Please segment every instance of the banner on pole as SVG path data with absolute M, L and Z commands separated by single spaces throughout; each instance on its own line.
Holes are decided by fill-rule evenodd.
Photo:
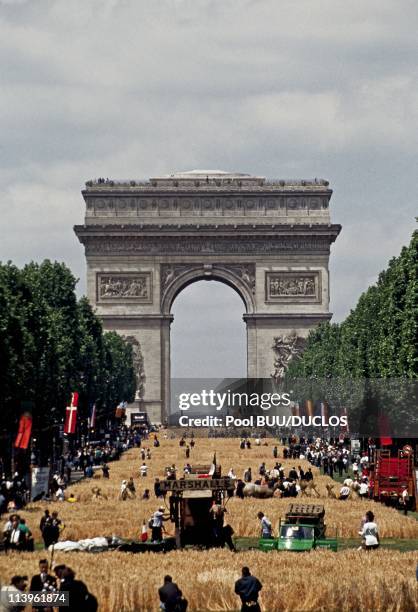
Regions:
M 30 440 L 32 428 L 32 416 L 28 413 L 24 413 L 20 418 L 19 427 L 14 446 L 17 448 L 26 450 L 28 448 Z
M 96 418 L 96 405 L 94 402 L 91 406 L 91 409 L 89 419 L 89 427 L 90 429 L 94 429 L 95 428 Z

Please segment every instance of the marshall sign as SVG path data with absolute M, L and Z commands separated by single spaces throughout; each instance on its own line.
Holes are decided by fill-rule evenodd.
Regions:
M 229 478 L 225 477 L 226 478 L 214 479 L 207 478 L 176 480 L 165 480 L 160 482 L 160 488 L 162 492 L 172 491 L 195 490 L 221 490 L 231 488 L 231 481 Z

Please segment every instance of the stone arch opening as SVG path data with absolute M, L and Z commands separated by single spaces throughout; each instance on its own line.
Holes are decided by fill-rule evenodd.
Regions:
M 201 279 L 187 285 L 177 294 L 172 305 L 171 312 L 174 318 L 170 330 L 170 359 L 172 379 L 235 378 L 245 378 L 247 371 L 247 331 L 243 316 L 245 312 L 245 303 L 241 296 L 228 284 L 212 278 L 210 284 Z
M 209 281 L 211 280 L 218 281 L 232 288 L 240 297 L 244 305 L 246 314 L 252 314 L 255 310 L 254 296 L 255 288 L 255 276 L 250 266 L 242 265 L 218 265 L 206 264 L 197 266 L 192 264 L 188 264 L 180 266 L 168 266 L 162 270 L 161 277 L 162 292 L 161 303 L 161 310 L 164 315 L 170 315 L 172 306 L 176 297 L 188 286 L 196 282 L 204 280 Z

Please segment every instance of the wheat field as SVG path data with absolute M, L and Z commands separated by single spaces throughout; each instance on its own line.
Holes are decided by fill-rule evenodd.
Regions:
M 130 449 L 119 461 L 110 464 L 110 480 L 105 480 L 98 475 L 92 480 L 84 480 L 70 487 L 80 501 L 74 504 L 58 502 L 30 504 L 22 514 L 38 540 L 40 536 L 38 525 L 45 508 L 58 511 L 66 526 L 61 539 L 75 540 L 102 535 L 110 536 L 114 534 L 128 538 L 138 538 L 143 520 L 147 520 L 160 504 L 153 495 L 154 478 L 164 478 L 164 468 L 174 463 L 181 471 L 186 462 L 184 448 L 180 448 L 177 440 L 165 440 L 160 438 L 161 444 L 159 448 L 152 448 L 152 440 L 143 444 L 151 448 L 151 460 L 147 461 L 148 473 L 146 478 L 139 477 L 140 449 Z M 331 536 L 337 528 L 340 537 L 357 537 L 361 519 L 367 509 L 373 508 L 382 538 L 418 538 L 418 522 L 412 518 L 402 516 L 395 510 L 376 503 L 356 499 L 344 501 L 327 499 L 326 482 L 339 485 L 326 476 L 319 475 L 319 470 L 312 468 L 321 498 L 317 501 L 325 505 L 327 527 Z M 237 476 L 242 477 L 244 469 L 251 466 L 254 477 L 262 460 L 271 468 L 274 464 L 272 452 L 274 444 L 270 439 L 268 446 L 254 447 L 248 450 L 240 450 L 238 439 L 207 439 L 197 438 L 195 447 L 191 452 L 190 463 L 211 463 L 215 451 L 224 475 L 233 467 Z M 256 536 L 259 532 L 259 523 L 256 517 L 258 511 L 262 510 L 276 526 L 292 500 L 276 498 L 265 500 L 231 498 L 227 504 L 227 521 L 233 528 L 237 536 Z M 136 499 L 122 502 L 117 499 L 121 481 L 133 476 L 138 494 Z M 300 464 L 306 471 L 310 464 L 306 461 L 280 460 L 287 470 Z M 91 490 L 95 485 L 100 487 L 107 500 L 93 500 Z M 151 490 L 151 499 L 143 501 L 140 497 L 146 487 Z M 172 530 L 171 523 L 165 523 L 167 530 Z M 282 456 L 282 450 L 279 446 L 279 455 Z
M 134 555 L 126 553 L 103 553 L 95 555 L 84 553 L 59 553 L 55 561 L 70 565 L 98 598 L 100 612 L 158 612 L 157 590 L 167 572 L 171 574 L 188 600 L 190 612 L 239 610 L 239 601 L 234 592 L 234 581 L 239 578 L 242 565 L 247 565 L 262 582 L 261 605 L 264 612 L 286 611 L 291 612 L 313 611 L 318 612 L 412 612 L 417 609 L 417 583 L 415 578 L 416 554 L 381 550 L 371 553 L 348 550 L 338 553 L 323 550 L 310 553 L 264 553 L 256 550 L 235 554 L 225 550 L 212 550 L 207 552 L 191 551 L 176 551 L 163 555 L 148 553 Z M 18 571 L 30 575 L 35 572 L 37 556 L 29 553 L 0 556 L 0 575 L 4 581 Z
M 171 573 L 188 598 L 191 612 L 233 610 L 240 608 L 232 587 L 244 564 L 264 583 L 261 600 L 265 612 L 315 610 L 327 612 L 337 610 L 393 610 L 406 611 L 418 609 L 415 567 L 418 560 L 418 554 L 394 552 L 382 549 L 371 553 L 353 550 L 339 552 L 319 551 L 301 554 L 248 551 L 236 553 L 217 549 L 210 551 L 176 551 L 162 555 L 150 553 L 133 555 L 128 553 L 56 553 L 54 561 L 70 565 L 98 598 L 102 612 L 136 612 L 158 610 L 157 587 L 161 585 L 164 574 Z M 64 502 L 30 504 L 22 514 L 33 531 L 36 540 L 40 539 L 38 525 L 44 509 L 57 510 L 66 526 L 61 539 L 75 539 L 114 534 L 128 538 L 138 538 L 143 520 L 147 520 L 160 503 L 153 495 L 154 477 L 163 477 L 165 467 L 175 463 L 181 471 L 186 461 L 184 448 L 179 447 L 178 440 L 165 440 L 160 436 L 161 447 L 153 448 L 151 440 L 145 443 L 151 450 L 147 478 L 139 478 L 139 467 L 141 463 L 139 449 L 132 449 L 123 455 L 120 461 L 110 464 L 110 480 L 105 480 L 97 475 L 94 479 L 81 481 L 71 488 L 79 500 L 72 504 Z M 341 537 L 357 537 L 361 519 L 367 509 L 371 508 L 375 514 L 382 538 L 418 538 L 418 521 L 377 503 L 357 500 L 338 501 L 326 498 L 326 483 L 332 481 L 314 469 L 315 481 L 326 509 L 326 520 L 329 536 L 337 529 Z M 275 443 L 270 439 L 267 445 L 240 451 L 238 439 L 197 439 L 195 448 L 191 452 L 190 463 L 210 463 L 215 451 L 224 476 L 232 466 L 240 478 L 244 469 L 251 466 L 254 476 L 261 462 L 265 461 L 268 468 L 274 465 L 272 450 Z M 232 498 L 227 505 L 227 522 L 231 524 L 237 536 L 257 536 L 259 531 L 258 511 L 263 510 L 275 526 L 288 507 L 289 499 L 257 500 Z M 0 555 L 0 577 L 3 584 L 15 573 L 35 574 L 38 560 L 42 553 Z M 137 499 L 118 501 L 120 482 L 134 476 L 137 492 Z M 108 500 L 92 501 L 91 488 L 98 485 Z M 279 459 L 287 470 L 295 465 L 307 468 L 308 462 Z M 151 500 L 144 501 L 140 498 L 145 487 L 151 490 Z M 168 532 L 174 533 L 172 523 L 165 523 Z

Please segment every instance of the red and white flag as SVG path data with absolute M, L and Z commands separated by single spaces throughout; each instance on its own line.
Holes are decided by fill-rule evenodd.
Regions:
M 78 393 L 73 391 L 70 405 L 66 409 L 66 416 L 64 428 L 64 434 L 74 434 L 76 430 L 77 415 L 78 397 Z
M 140 539 L 143 543 L 144 542 L 148 540 L 148 533 L 147 526 L 145 520 L 143 522 L 141 534 Z

